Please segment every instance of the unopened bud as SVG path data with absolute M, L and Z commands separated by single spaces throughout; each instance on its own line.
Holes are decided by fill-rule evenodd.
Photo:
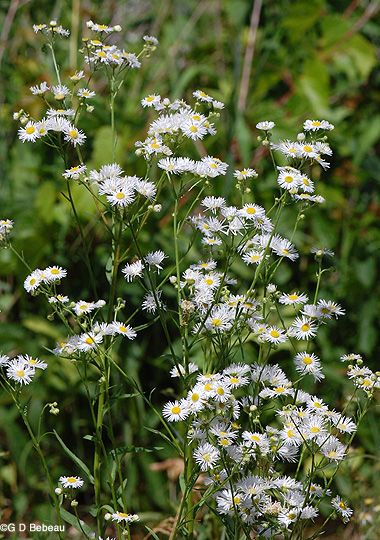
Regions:
M 55 487 L 55 491 L 54 489 L 56 495 L 58 495 L 58 496 L 62 494 L 62 489 L 58 487 L 56 489 Z

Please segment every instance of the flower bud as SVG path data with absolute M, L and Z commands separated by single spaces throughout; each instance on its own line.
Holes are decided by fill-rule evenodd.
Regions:
M 305 134 L 301 132 L 302 133 L 298 133 L 297 135 L 297 139 L 300 143 L 301 142 L 305 140 Z
M 71 507 L 76 507 L 78 506 L 78 502 L 76 500 L 72 500 L 71 503 Z
M 112 515 L 110 513 L 106 513 L 104 517 L 105 520 L 108 521 L 111 519 Z
M 58 487 L 56 489 L 55 487 L 55 491 L 54 489 L 56 495 L 61 495 L 62 493 L 62 489 Z

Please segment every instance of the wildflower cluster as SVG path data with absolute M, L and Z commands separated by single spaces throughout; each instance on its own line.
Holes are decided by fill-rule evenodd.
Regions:
M 192 537 L 198 509 L 208 507 L 217 516 L 228 538 L 274 537 L 301 538 L 308 521 L 318 520 L 322 504 L 328 503 L 329 519 L 338 515 L 346 523 L 354 512 L 340 496 L 333 494 L 332 480 L 345 457 L 375 389 L 380 388 L 380 375 L 365 367 L 359 354 L 342 355 L 354 390 L 339 412 L 309 389 L 326 377 L 324 363 L 313 341 L 320 329 L 346 313 L 342 305 L 319 295 L 326 259 L 334 253 L 323 248 L 312 248 L 313 263 L 318 265 L 315 291 L 276 285 L 279 267 L 298 261 L 302 247 L 297 245 L 297 229 L 313 206 L 324 202 L 313 174 L 316 168 L 328 169 L 332 152 L 326 135 L 335 127 L 326 120 L 306 120 L 295 140 L 273 141 L 274 121 L 258 122 L 259 140 L 271 158 L 276 195 L 271 209 L 260 204 L 254 188 L 260 174 L 250 166 L 230 170 L 229 164 L 216 156 L 194 153 L 193 144 L 216 134 L 216 123 L 225 105 L 202 90 L 194 90 L 192 103 L 151 93 L 141 100 L 141 107 L 148 112 L 150 121 L 145 138 L 135 143 L 137 156 L 143 157 L 147 171 L 139 177 L 114 160 L 117 141 L 115 100 L 129 70 L 140 67 L 142 57 L 147 57 L 159 46 L 156 38 L 144 35 L 141 52 L 133 53 L 117 46 L 108 38 L 122 28 L 89 21 L 82 45 L 84 67 L 62 82 L 54 50 L 56 37 L 69 34 L 54 21 L 34 27 L 35 32 L 43 35 L 51 52 L 56 72 L 56 84 L 44 81 L 30 89 L 48 108 L 40 121 L 21 110 L 13 116 L 20 122 L 19 137 L 22 142 L 44 141 L 57 150 L 63 161 L 62 171 L 74 217 L 78 220 L 70 185 L 74 182 L 89 193 L 111 240 L 106 273 L 109 286 L 102 299 L 73 300 L 56 289 L 68 271 L 58 265 L 32 270 L 12 245 L 12 249 L 29 270 L 23 286 L 28 293 L 46 298 L 49 320 L 58 320 L 66 337 L 57 342 L 52 354 L 73 362 L 87 397 L 94 429 L 86 438 L 94 443 L 93 471 L 70 450 L 55 431 L 57 441 L 87 476 L 94 492 L 97 538 L 103 538 L 108 521 L 113 523 L 119 537 L 131 538 L 129 526 L 141 518 L 129 510 L 134 501 L 127 501 L 125 456 L 131 449 L 120 443 L 113 416 L 120 397 L 140 397 L 162 425 L 165 440 L 170 442 L 184 461 L 182 492 L 170 538 Z M 172 360 L 167 372 L 180 383 L 179 395 L 164 405 L 161 414 L 146 395 L 146 388 L 133 378 L 124 364 L 124 352 L 141 331 L 156 323 L 161 324 L 168 348 L 163 356 Z M 61 476 L 56 488 L 39 443 L 43 436 L 34 436 L 20 392 L 47 363 L 26 355 L 0 357 L 4 386 L 9 389 L 41 459 L 48 480 L 58 518 L 68 516 L 61 508 L 67 498 L 76 514 L 69 517 L 88 538 L 95 536 L 77 515 L 76 489 L 85 486 L 81 476 Z M 107 76 L 113 161 L 93 170 L 87 166 L 81 149 L 88 137 L 78 126 L 83 112 L 92 113 L 99 98 L 89 84 L 97 72 Z M 165 250 L 143 245 L 139 236 L 151 213 L 160 211 L 166 208 L 173 235 Z M 226 175 L 235 180 L 239 195 L 231 200 L 210 192 L 210 186 Z M 124 293 L 131 286 L 143 290 L 138 310 L 126 317 Z M 284 207 L 295 207 L 297 215 L 290 237 L 284 236 L 281 224 Z M 13 221 L 1 220 L 0 241 L 8 244 Z M 95 281 L 85 236 L 81 234 L 90 281 Z M 133 319 L 139 311 L 149 321 L 138 326 Z M 56 401 L 45 405 L 54 416 L 60 412 Z M 123 395 L 120 390 L 122 383 L 134 392 Z
M 3 374 L 8 381 L 12 381 L 17 383 L 21 386 L 30 384 L 32 381 L 37 369 L 45 370 L 49 364 L 43 361 L 28 355 L 19 355 L 14 358 L 10 358 L 6 355 L 0 355 L 0 367 L 4 369 Z

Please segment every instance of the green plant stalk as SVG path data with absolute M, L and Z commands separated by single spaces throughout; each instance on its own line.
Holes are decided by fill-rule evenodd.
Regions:
M 58 525 L 62 525 L 62 521 L 60 511 L 59 501 L 55 493 L 55 489 L 53 481 L 51 477 L 49 469 L 40 445 L 39 441 L 35 436 L 32 428 L 26 415 L 17 398 L 13 394 L 13 392 L 11 392 L 12 397 L 21 416 L 29 434 L 35 449 L 38 454 L 44 469 L 49 485 L 51 496 L 54 502 L 54 508 L 55 508 L 58 520 Z M 62 539 L 62 535 L 60 531 L 58 534 L 59 538 Z

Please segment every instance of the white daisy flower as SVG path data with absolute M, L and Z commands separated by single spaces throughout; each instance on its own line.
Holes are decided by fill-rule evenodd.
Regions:
M 336 496 L 331 502 L 332 507 L 333 507 L 342 518 L 343 522 L 346 523 L 349 521 L 353 513 L 353 510 L 347 506 L 346 502 L 342 500 L 339 496 Z
M 169 402 L 163 407 L 162 413 L 164 417 L 170 422 L 175 422 L 185 420 L 189 414 L 190 410 L 189 412 L 188 404 L 186 400 L 179 401 Z
M 290 293 L 284 293 L 279 297 L 279 301 L 281 304 L 288 305 L 292 305 L 297 304 L 299 303 L 304 304 L 308 302 L 308 298 L 306 294 L 297 292 L 294 292 Z
M 95 92 L 90 90 L 87 88 L 82 88 L 77 91 L 77 96 L 84 99 L 88 99 L 93 98 L 96 94 Z
M 250 168 L 245 168 L 241 170 L 235 170 L 234 173 L 234 177 L 238 180 L 244 180 L 248 178 L 256 178 L 258 175 L 256 171 L 254 169 Z
M 320 360 L 314 353 L 301 352 L 296 354 L 294 361 L 295 367 L 298 372 L 302 374 L 311 374 L 317 382 L 318 381 L 324 378 L 322 371 Z
M 209 443 L 203 443 L 194 451 L 193 455 L 196 462 L 200 467 L 202 471 L 206 471 L 212 469 L 219 459 L 219 453 L 218 449 L 213 446 Z
M 152 94 L 147 96 L 141 100 L 141 103 L 144 108 L 147 107 L 153 107 L 161 102 L 161 97 L 160 95 Z
M 62 485 L 64 488 L 75 489 L 82 487 L 84 483 L 82 479 L 80 477 L 74 476 L 60 476 L 59 481 Z
M 30 90 L 33 95 L 42 95 L 48 91 L 49 91 L 50 88 L 45 80 L 39 85 L 37 85 L 30 87 Z
M 64 137 L 65 141 L 70 142 L 75 147 L 78 145 L 83 145 L 87 137 L 86 136 L 83 132 L 79 130 L 74 126 L 70 126 L 65 127 L 67 128 L 63 130 L 64 134 Z
M 23 143 L 27 141 L 30 142 L 35 142 L 40 136 L 36 123 L 32 121 L 28 121 L 25 127 L 19 128 L 18 133 L 19 138 Z
M 262 121 L 256 124 L 256 128 L 260 130 L 268 131 L 274 128 L 276 124 L 272 121 Z
M 260 206 L 256 204 L 252 203 L 248 203 L 244 205 L 242 209 L 238 211 L 238 215 L 239 215 L 246 218 L 246 219 L 253 220 L 259 219 L 265 217 L 265 209 Z
M 0 367 L 3 367 L 8 365 L 10 361 L 10 358 L 6 355 L 0 355 Z
M 44 281 L 47 282 L 52 282 L 57 281 L 67 276 L 67 270 L 64 269 L 58 266 L 50 266 L 52 267 L 48 267 L 43 271 L 45 276 Z
M 66 170 L 65 171 L 62 175 L 64 178 L 68 179 L 72 179 L 76 180 L 79 179 L 80 175 L 85 173 L 86 169 L 86 165 L 78 165 L 70 168 Z
M 135 338 L 137 334 L 135 330 L 129 325 L 121 322 L 115 321 L 114 321 L 110 326 L 113 332 L 124 336 L 131 340 L 135 339 Z
M 123 188 L 118 181 L 118 185 L 113 189 L 108 189 L 106 197 L 109 203 L 113 206 L 118 206 L 123 208 L 133 203 L 135 196 L 134 190 L 130 187 L 124 186 Z
M 26 365 L 27 365 L 34 369 L 38 369 L 45 370 L 48 366 L 48 364 L 37 358 L 32 357 L 28 355 L 24 355 L 26 356 L 19 356 L 16 358 L 20 361 L 24 361 Z
M 185 136 L 193 140 L 202 140 L 207 133 L 207 130 L 205 126 L 198 122 L 194 122 L 190 120 L 188 120 L 181 125 L 181 130 Z
M 24 287 L 27 292 L 34 292 L 39 286 L 42 282 L 41 272 L 39 269 L 35 269 L 29 276 L 28 275 L 24 282 Z
M 277 344 L 284 343 L 287 339 L 286 335 L 283 330 L 280 329 L 274 326 L 269 326 L 266 330 L 262 335 L 262 339 L 270 343 Z
M 122 270 L 122 272 L 127 282 L 133 281 L 136 277 L 142 277 L 144 268 L 144 266 L 141 260 L 138 260 L 134 262 L 126 265 Z
M 304 132 L 305 131 L 310 131 L 327 130 L 329 131 L 334 129 L 334 126 L 327 121 L 325 120 L 306 120 L 303 125 Z
M 147 254 L 144 258 L 145 263 L 150 267 L 155 267 L 158 271 L 158 272 L 163 269 L 162 268 L 161 264 L 166 257 L 167 259 L 167 255 L 161 250 L 156 250 L 158 251 L 151 252 Z
M 85 352 L 96 348 L 103 340 L 103 338 L 101 334 L 97 334 L 93 332 L 89 332 L 83 334 L 79 336 L 78 343 L 78 349 L 81 351 Z
M 201 90 L 197 90 L 193 92 L 193 95 L 197 100 L 208 103 L 212 103 L 213 102 L 213 98 L 203 91 Z
M 297 317 L 293 322 L 289 330 L 289 334 L 299 340 L 313 338 L 317 333 L 317 327 L 315 322 L 307 317 Z
M 71 93 L 70 92 L 69 88 L 63 85 L 54 85 L 56 86 L 52 86 L 51 90 L 55 99 L 58 101 L 60 101 L 64 100 L 66 96 L 67 96 Z
M 22 356 L 10 361 L 7 366 L 6 374 L 8 378 L 22 385 L 26 385 L 30 383 L 32 379 L 35 374 L 35 369 L 26 363 Z
M 139 521 L 140 517 L 136 514 L 130 514 L 117 511 L 117 512 L 113 513 L 112 516 L 112 520 L 118 523 L 132 523 L 138 521 Z

